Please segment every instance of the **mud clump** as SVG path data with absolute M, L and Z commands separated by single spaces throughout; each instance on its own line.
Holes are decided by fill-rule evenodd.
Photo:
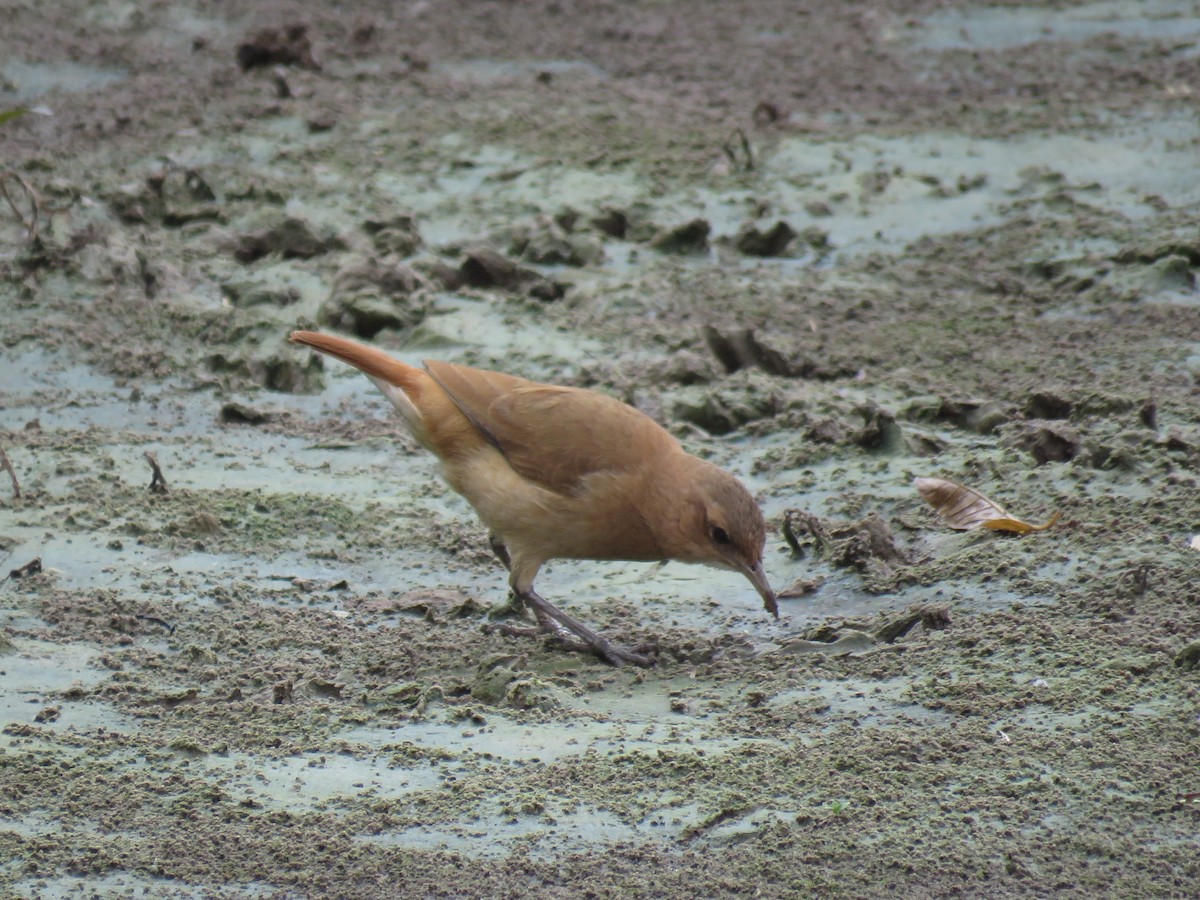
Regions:
M 277 411 L 264 409 L 236 401 L 229 401 L 222 405 L 217 419 L 223 424 L 236 424 L 259 425 L 266 424 L 277 419 L 280 415 Z
M 513 228 L 508 235 L 508 252 L 524 261 L 540 265 L 556 265 L 580 267 L 598 264 L 604 260 L 605 256 L 602 242 L 592 235 L 575 232 L 574 228 L 579 216 L 572 211 L 564 211 L 553 217 L 543 216 L 534 221 Z
M 423 246 L 423 240 L 415 217 L 407 213 L 397 213 L 390 216 L 365 220 L 362 225 L 363 231 L 370 236 L 373 246 L 382 254 L 408 258 Z
M 909 402 L 900 412 L 906 420 L 940 423 L 949 423 L 957 427 L 983 435 L 991 434 L 1011 420 L 1012 416 L 1001 402 L 984 399 L 958 399 L 947 397 L 922 397 Z
M 330 296 L 320 307 L 317 318 L 321 324 L 349 332 L 361 338 L 370 339 L 385 330 L 399 331 L 413 328 L 425 319 L 431 303 L 427 281 L 412 268 L 401 264 L 390 265 L 369 260 L 346 267 L 336 275 Z
M 904 448 L 904 436 L 894 414 L 874 403 L 868 403 L 859 407 L 857 412 L 863 419 L 863 425 L 850 435 L 851 442 L 869 451 L 896 452 Z
M 313 55 L 312 45 L 306 24 L 293 24 L 281 29 L 265 27 L 237 46 L 236 55 L 239 66 L 244 71 L 276 65 L 293 66 L 316 70 L 320 68 Z
M 770 374 L 799 379 L 832 380 L 853 376 L 856 372 L 855 367 L 820 360 L 804 353 L 786 353 L 769 345 L 759 338 L 754 330 L 749 328 L 728 329 L 706 324 L 703 331 L 705 342 L 726 372 L 731 374 L 746 368 L 758 368 Z
M 126 184 L 108 194 L 105 198 L 113 212 L 123 223 L 130 224 L 160 223 L 170 227 L 179 227 L 196 221 L 224 221 L 225 214 L 212 187 L 198 169 L 168 169 L 137 182 Z
M 1075 431 L 1064 426 L 1048 425 L 1030 427 L 1018 437 L 1017 443 L 1034 457 L 1035 463 L 1039 466 L 1052 462 L 1068 462 L 1076 458 L 1083 449 L 1083 444 Z
M 711 231 L 711 225 L 706 219 L 696 218 L 685 223 L 660 230 L 649 242 L 650 247 L 662 253 L 680 255 L 706 255 L 709 248 L 708 238 Z
M 346 246 L 344 241 L 334 235 L 319 235 L 310 224 L 301 218 L 288 216 L 263 228 L 241 234 L 228 245 L 235 258 L 243 264 L 249 264 L 272 254 L 277 254 L 286 259 L 308 259 L 335 250 L 343 250 Z
M 1031 395 L 1025 405 L 1024 412 L 1026 417 L 1034 419 L 1070 419 L 1074 409 L 1074 404 L 1068 399 L 1048 391 L 1038 391 Z
M 815 557 L 827 559 L 836 567 L 852 569 L 864 574 L 889 575 L 896 567 L 911 564 L 910 556 L 899 546 L 886 521 L 877 513 L 871 513 L 856 523 L 828 525 L 815 515 L 791 508 L 784 513 L 783 532 L 785 540 L 795 556 L 804 558 L 810 551 Z
M 227 280 L 221 284 L 222 293 L 227 297 L 232 305 L 241 308 L 256 306 L 283 307 L 297 303 L 300 299 L 300 293 L 294 286 L 278 283 L 276 279 L 268 276 L 251 276 Z
M 522 266 L 501 254 L 487 248 L 477 248 L 467 252 L 458 270 L 458 283 L 468 286 L 486 288 L 494 287 L 506 291 L 524 293 L 534 299 L 546 302 L 557 301 L 565 295 L 567 285 L 549 280 L 533 269 Z
M 781 257 L 789 254 L 789 249 L 798 234 L 787 222 L 780 220 L 766 230 L 761 229 L 756 222 L 747 222 L 740 227 L 733 240 L 734 246 L 743 254 L 761 257 Z
M 780 411 L 780 398 L 766 377 L 759 375 L 735 384 L 724 384 L 718 387 L 683 391 L 671 406 L 671 413 L 674 418 L 691 423 L 714 435 L 725 435 L 737 430 L 748 423 L 773 417 Z
M 245 378 L 269 390 L 286 393 L 310 393 L 321 389 L 323 366 L 316 354 L 308 354 L 306 359 L 287 351 L 258 348 L 245 349 L 239 348 L 211 353 L 204 361 L 209 370 L 218 374 L 234 374 Z
M 1181 649 L 1174 659 L 1174 664 L 1178 667 L 1186 671 L 1191 671 L 1200 668 L 1200 639 L 1190 643 Z
M 760 341 L 753 330 L 749 328 L 725 331 L 711 325 L 705 325 L 703 331 L 706 344 L 728 374 L 750 367 L 756 367 L 775 375 L 791 375 L 793 371 L 791 363 L 777 350 L 766 345 Z

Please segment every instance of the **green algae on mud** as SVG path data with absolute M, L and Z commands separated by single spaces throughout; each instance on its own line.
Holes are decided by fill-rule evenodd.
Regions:
M 0 128 L 0 150 L 54 209 L 37 246 L 0 221 L 0 439 L 23 484 L 20 502 L 0 494 L 3 572 L 41 556 L 43 573 L 1 581 L 0 886 L 19 897 L 138 891 L 154 896 L 436 896 L 953 895 L 1187 896 L 1197 893 L 1194 792 L 1200 556 L 1195 550 L 1197 324 L 1192 33 L 1176 3 L 942 9 L 891 3 L 810 10 L 764 1 L 737 6 L 456 11 L 365 7 L 356 21 L 286 3 L 129 11 L 69 4 L 10 17 L 0 101 L 58 74 L 49 117 L 23 117 Z M 680 566 L 553 565 L 543 589 L 624 642 L 657 641 L 661 667 L 638 673 L 480 630 L 504 598 L 504 578 L 467 506 L 443 487 L 368 383 L 287 347 L 286 333 L 336 312 L 409 361 L 432 355 L 605 390 L 646 409 L 695 450 L 745 477 L 776 529 L 798 508 L 843 537 L 835 553 L 798 557 L 777 531 L 766 564 L 778 586 L 821 583 L 769 622 L 738 578 Z M 909 485 L 916 474 L 955 478 L 1029 512 L 1063 510 L 1055 529 L 1025 538 L 944 533 Z M 306 21 L 322 68 L 238 73 L 235 45 L 257 26 Z M 480 245 L 534 271 L 554 292 L 461 282 L 462 261 Z M 783 220 L 799 236 L 776 257 L 743 256 L 737 234 Z M 652 235 L 700 219 L 709 227 L 698 255 L 658 253 Z M 730 369 L 704 328 L 758 348 Z M 865 552 L 872 513 L 888 525 L 889 554 Z M 150 494 L 146 450 L 162 463 L 171 492 Z M 755 165 L 721 150 L 742 128 Z

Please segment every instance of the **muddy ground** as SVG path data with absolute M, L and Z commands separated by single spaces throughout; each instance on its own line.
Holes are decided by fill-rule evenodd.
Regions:
M 1200 13 L 1192 0 L 972 6 L 934 2 L 451 3 L 127 2 L 8 3 L 0 33 L 0 109 L 36 108 L 0 126 L 3 183 L 21 214 L 0 208 L 0 436 L 21 495 L 1 475 L 0 700 L 0 892 L 15 897 L 778 896 L 1195 896 L 1200 890 L 1198 775 L 1200 451 L 1200 216 Z M 626 644 L 655 644 L 660 665 L 641 672 L 482 629 L 506 605 L 504 578 L 466 504 L 447 490 L 365 378 L 285 343 L 297 324 L 362 336 L 408 360 L 437 357 L 605 391 L 635 404 L 751 485 L 770 519 L 766 569 L 788 596 L 777 624 L 742 578 L 678 565 L 554 563 L 539 578 L 541 592 Z M 912 489 L 917 475 L 958 479 L 1050 530 L 1022 537 L 947 529 Z M 150 490 L 153 458 L 167 489 Z

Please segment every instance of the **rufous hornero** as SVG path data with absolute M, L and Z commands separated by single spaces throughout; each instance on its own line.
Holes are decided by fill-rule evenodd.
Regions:
M 766 529 L 762 513 L 749 491 L 733 475 L 687 452 L 672 435 L 641 411 L 597 391 L 539 383 L 506 374 L 429 360 L 423 369 L 408 365 L 371 346 L 330 334 L 295 330 L 289 338 L 359 368 L 393 404 L 413 437 L 440 460 L 445 481 L 469 502 L 488 529 L 492 548 L 509 569 L 512 592 L 536 617 L 540 630 L 554 634 L 575 649 L 588 649 L 613 664 L 653 665 L 654 658 L 617 645 L 561 611 L 534 592 L 533 581 L 544 563 L 555 558 L 702 563 L 743 573 L 761 595 L 766 610 L 778 618 L 778 606 L 762 565 Z

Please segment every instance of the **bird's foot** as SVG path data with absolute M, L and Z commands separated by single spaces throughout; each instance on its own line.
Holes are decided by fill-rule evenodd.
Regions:
M 531 590 L 519 596 L 532 611 L 539 622 L 540 631 L 552 634 L 558 644 L 566 649 L 581 652 L 591 652 L 613 665 L 618 667 L 626 663 L 641 667 L 653 667 L 658 660 L 616 644 L 563 612 Z

